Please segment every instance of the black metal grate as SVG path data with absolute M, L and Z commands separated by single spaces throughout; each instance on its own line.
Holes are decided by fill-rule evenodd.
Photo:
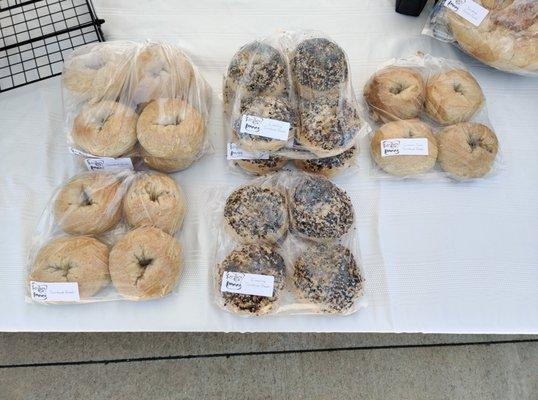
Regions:
M 104 21 L 97 18 L 91 0 L 0 0 L 0 93 L 15 88 L 61 74 L 64 57 L 75 48 L 88 43 L 104 41 L 104 37 L 100 26 Z

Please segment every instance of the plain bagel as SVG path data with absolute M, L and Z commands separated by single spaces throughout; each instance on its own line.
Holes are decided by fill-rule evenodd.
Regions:
M 96 156 L 111 157 L 118 157 L 127 153 L 132 150 L 137 141 L 136 132 L 136 127 L 138 116 L 132 109 L 120 103 L 112 101 L 102 101 L 95 104 L 87 104 L 75 119 L 73 125 L 72 136 L 74 143 L 84 151 Z
M 429 125 L 417 119 L 410 120 L 402 120 L 390 122 L 382 126 L 376 131 L 371 140 L 370 147 L 372 156 L 377 165 L 384 171 L 390 174 L 403 177 L 416 175 L 431 170 L 434 166 L 437 158 L 438 150 L 436 139 Z M 413 139 L 417 139 L 422 138 L 427 139 L 427 143 L 428 155 L 383 155 L 381 151 L 382 147 L 382 142 L 386 140 Z
M 197 156 L 203 146 L 205 125 L 202 115 L 193 107 L 184 100 L 169 98 L 162 98 L 150 102 L 143 110 L 138 120 L 137 127 L 137 134 L 140 144 L 148 154 L 154 157 L 173 159 L 189 159 Z
M 479 85 L 472 75 L 463 69 L 454 69 L 438 74 L 428 79 L 426 91 L 426 97 L 425 106 L 427 114 L 435 121 L 443 125 L 448 125 L 468 121 L 477 111 L 483 103 L 484 99 L 483 93 Z
M 55 220 L 64 231 L 71 234 L 100 234 L 112 229 L 119 221 L 121 217 L 121 208 L 123 191 L 122 184 L 122 176 L 103 172 L 90 172 L 85 174 L 75 177 L 60 189 L 54 202 L 54 212 Z
M 410 119 L 418 117 L 423 107 L 425 96 L 425 85 L 421 75 L 417 70 L 411 68 L 397 67 L 387 67 L 375 73 L 366 84 L 364 90 L 364 98 L 370 109 L 373 118 L 377 121 L 387 122 L 400 119 Z
M 491 169 L 497 155 L 499 143 L 494 132 L 484 125 L 477 123 L 468 122 L 454 125 L 445 128 L 438 136 L 439 148 L 439 161 L 442 169 L 455 178 L 463 180 L 466 179 L 478 178 L 488 173 Z
M 133 97 L 135 104 L 145 103 L 158 98 L 177 98 L 186 99 L 194 76 L 194 69 L 191 63 L 185 55 L 176 47 L 160 43 L 151 43 L 144 46 L 137 54 L 134 67 L 134 90 Z
M 181 226 L 185 213 L 186 207 L 184 198 L 180 188 L 173 179 L 166 175 L 157 173 L 146 173 L 138 176 L 130 186 L 123 200 L 123 209 L 125 218 L 130 227 L 149 226 L 155 226 L 170 234 L 177 232 Z
M 33 263 L 29 277 L 29 281 L 48 282 L 76 282 L 78 286 L 79 296 L 82 301 L 94 295 L 110 282 L 108 267 L 109 250 L 107 246 L 96 239 L 85 236 L 55 238 L 40 249 Z
M 181 255 L 181 247 L 172 236 L 155 227 L 139 227 L 129 232 L 116 243 L 110 252 L 109 265 L 112 282 L 121 295 L 132 300 L 143 300 L 162 297 L 170 293 L 176 285 L 182 268 Z

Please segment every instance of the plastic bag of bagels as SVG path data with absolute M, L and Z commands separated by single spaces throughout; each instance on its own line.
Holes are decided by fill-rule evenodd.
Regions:
M 71 178 L 55 191 L 39 222 L 29 254 L 26 287 L 26 300 L 47 304 L 66 304 L 118 300 L 148 300 L 162 297 L 174 292 L 182 269 L 182 249 L 174 236 L 180 229 L 185 212 L 185 200 L 180 187 L 167 175 L 154 172 L 135 173 L 128 170 L 92 171 Z
M 136 166 L 142 162 L 152 169 L 169 172 L 185 169 L 201 156 L 212 149 L 206 134 L 211 98 L 210 87 L 185 53 L 177 47 L 169 44 L 147 41 L 143 43 L 114 41 L 86 45 L 73 51 L 64 63 L 63 78 L 64 107 L 68 140 L 72 153 L 83 158 L 132 158 Z
M 538 2 L 534 0 L 469 0 L 461 2 L 450 0 L 442 0 L 434 7 L 424 28 L 422 33 L 446 42 L 453 43 L 468 54 L 484 63 L 493 67 L 507 72 L 527 75 L 538 76 Z
M 346 192 L 323 177 L 298 171 L 283 171 L 255 179 L 227 193 L 222 190 L 212 195 L 216 212 L 213 222 L 217 238 L 214 264 L 210 270 L 215 302 L 223 310 L 243 316 L 257 316 L 271 314 L 352 314 L 362 305 L 364 280 L 361 265 L 353 204 Z
M 337 156 L 356 146 L 359 138 L 365 136 L 368 126 L 362 116 L 362 111 L 353 91 L 347 55 L 338 44 L 319 32 L 304 31 L 284 31 L 243 45 L 232 57 L 223 80 L 224 130 L 227 134 L 227 157 L 231 164 L 251 173 L 260 174 L 277 171 L 290 159 L 316 159 Z
M 371 171 L 373 176 L 381 178 L 414 178 L 443 179 L 447 177 L 460 181 L 491 176 L 502 165 L 497 135 L 489 122 L 484 94 L 478 82 L 460 62 L 419 53 L 414 57 L 387 61 L 369 78 L 364 88 L 363 97 L 372 119 L 377 126 L 370 136 Z

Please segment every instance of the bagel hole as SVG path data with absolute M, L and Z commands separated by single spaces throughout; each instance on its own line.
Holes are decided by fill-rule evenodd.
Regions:
M 397 84 L 389 89 L 390 93 L 397 95 L 404 91 L 407 87 L 400 83 L 397 83 Z
M 157 122 L 158 125 L 167 126 L 173 126 L 178 125 L 182 123 L 182 120 L 179 115 L 173 115 L 171 116 L 164 115 L 160 116 Z
M 154 260 L 153 258 L 142 255 L 141 257 L 136 257 L 138 262 L 139 266 L 145 269 L 146 268 L 151 265 Z
M 93 202 L 89 194 L 83 189 L 81 193 L 81 206 L 89 206 L 93 205 Z
M 151 192 L 150 191 L 149 196 L 150 201 L 155 202 L 157 202 L 159 197 L 159 194 L 158 194 L 154 192 Z
M 480 140 L 478 137 L 471 135 L 470 134 L 468 141 L 468 143 L 472 150 L 473 150 L 477 147 L 480 146 L 481 141 Z
M 462 85 L 458 83 L 454 83 L 453 86 L 453 88 L 456 93 L 463 94 L 463 89 Z

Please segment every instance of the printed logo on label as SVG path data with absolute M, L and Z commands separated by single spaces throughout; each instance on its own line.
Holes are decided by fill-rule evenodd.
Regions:
M 291 126 L 290 122 L 286 122 L 272 119 L 249 115 L 243 115 L 241 120 L 240 133 L 265 137 L 277 140 L 287 141 L 289 136 L 289 131 Z
M 381 140 L 381 156 L 383 157 L 401 155 L 428 155 L 428 142 L 426 138 L 404 138 L 400 139 Z
M 269 154 L 266 152 L 249 152 L 240 148 L 237 144 L 233 143 L 227 143 L 227 160 L 244 160 L 265 159 L 269 159 Z
M 88 170 L 96 170 L 119 169 L 127 169 L 134 170 L 132 162 L 130 158 L 107 158 L 103 157 L 101 158 L 86 158 L 85 163 Z
M 472 0 L 446 0 L 443 5 L 448 8 L 474 25 L 478 27 L 490 11 Z
M 274 288 L 274 276 L 268 275 L 252 274 L 237 272 L 225 271 L 223 275 L 221 287 L 221 292 L 227 292 L 231 293 L 253 295 L 267 297 L 272 297 Z
M 76 282 L 44 282 L 30 281 L 30 291 L 32 299 L 38 301 L 56 301 L 60 302 L 65 301 L 71 302 L 72 301 L 80 301 L 78 283 Z

